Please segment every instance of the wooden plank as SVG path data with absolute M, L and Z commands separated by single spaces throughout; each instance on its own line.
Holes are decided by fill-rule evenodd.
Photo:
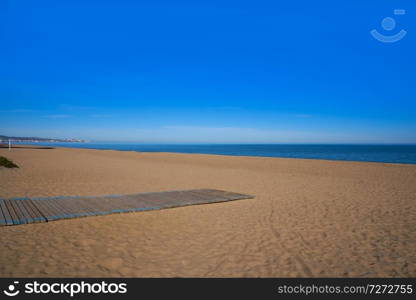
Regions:
M 110 211 L 115 208 L 119 205 L 119 197 L 115 197 L 105 196 L 100 199 L 99 204 L 101 209 L 106 211 Z
M 48 221 L 50 218 L 51 222 L 53 220 L 57 220 L 62 218 L 61 215 L 60 211 L 53 205 L 53 202 L 56 200 L 50 199 L 42 199 L 44 200 L 40 200 L 42 205 L 45 207 L 48 212 Z
M 212 195 L 217 195 L 223 197 L 227 200 L 250 199 L 255 198 L 251 195 L 238 193 L 236 193 L 225 191 L 210 189 L 206 191 L 208 192 Z
M 197 193 L 192 190 L 193 191 L 188 191 L 180 192 L 177 197 L 179 198 L 179 201 L 174 202 L 172 207 L 182 206 L 189 205 L 194 205 L 203 203 L 207 203 L 207 196 L 205 195 L 201 195 Z
M 32 203 L 32 200 L 28 199 L 28 200 L 24 202 L 24 204 L 26 207 L 32 218 L 34 223 L 45 222 L 46 222 L 46 220 L 43 216 L 36 208 Z
M 15 199 L 12 199 L 11 201 L 11 205 L 12 205 L 18 218 L 19 218 L 19 221 L 24 224 L 27 224 L 28 222 L 26 215 L 23 212 L 19 204 L 19 201 Z
M 59 219 L 65 219 L 70 218 L 70 216 L 65 210 L 62 206 L 61 202 L 64 201 L 57 197 L 53 197 L 49 203 L 52 208 L 56 211 L 56 217 Z
M 241 199 L 246 199 L 253 198 L 249 195 L 245 195 L 241 194 L 233 193 L 217 190 L 196 190 L 191 192 L 192 194 L 201 196 L 200 200 L 197 201 L 200 202 L 205 202 L 214 203 L 218 202 L 231 201 Z
M 67 198 L 66 201 L 66 206 L 67 204 L 70 208 L 70 211 L 75 215 L 82 216 L 86 216 L 91 215 L 90 213 L 86 211 L 86 208 L 84 203 L 85 201 L 85 197 L 75 196 L 77 197 Z
M 198 191 L 198 190 L 194 191 L 194 192 L 198 193 L 203 193 L 208 196 L 211 200 L 212 202 L 214 199 L 220 201 L 228 200 L 229 198 L 223 191 L 215 190 L 211 190 L 206 189 Z
M 164 207 L 168 208 L 180 206 L 185 206 L 194 204 L 194 202 L 190 195 L 184 191 L 176 191 L 178 192 L 173 192 L 169 195 L 171 195 L 171 202 L 168 204 L 164 206 Z
M 146 202 L 146 196 L 148 195 L 144 195 L 141 197 L 137 195 L 131 195 L 133 196 L 124 197 L 120 199 L 125 205 L 125 210 L 129 212 L 133 212 L 147 210 L 151 209 L 154 204 L 149 201 Z
M 212 199 L 212 195 L 211 197 L 208 193 L 202 191 L 196 190 L 192 190 L 188 192 L 193 202 L 197 203 L 209 201 Z
M 153 204 L 157 206 L 163 207 L 167 207 L 177 202 L 175 195 L 181 193 L 178 193 L 173 191 L 171 192 L 160 192 L 152 194 L 151 197 L 157 200 L 153 200 Z
M 74 205 L 74 200 L 78 198 L 76 197 L 66 197 L 62 198 L 58 199 L 60 200 L 56 200 L 58 203 L 62 213 L 68 218 L 80 217 L 79 213 L 78 215 L 78 210 L 76 205 Z
M 17 213 L 13 205 L 12 204 L 13 200 L 7 199 L 6 198 L 5 203 L 7 208 L 12 218 L 13 224 L 16 225 L 24 224 L 20 217 Z
M 63 203 L 65 200 L 64 200 L 60 197 L 53 197 L 51 200 L 50 204 L 56 211 L 57 217 L 60 219 L 66 219 L 71 217 L 67 210 L 64 206 Z
M 91 205 L 95 205 L 97 208 L 97 214 L 102 215 L 109 214 L 111 211 L 112 210 L 107 208 L 111 207 L 115 207 L 118 205 L 120 205 L 120 201 L 119 198 L 112 198 L 105 200 L 104 201 L 105 197 L 93 197 L 95 198 L 90 198 L 90 203 Z
M 13 225 L 17 225 L 20 224 L 19 218 L 17 216 L 15 212 L 13 207 L 11 206 L 10 201 L 9 199 L 4 199 L 4 204 L 6 208 L 10 215 Z
M 46 220 L 48 222 L 55 220 L 54 214 L 45 203 L 45 198 L 35 198 L 31 199 L 33 205 L 39 210 Z
M 133 208 L 131 202 L 130 203 L 131 200 L 118 197 L 105 197 L 101 200 L 103 203 L 103 207 L 106 208 L 109 213 L 117 213 L 126 212 L 130 208 L 128 207 Z
M 47 220 L 46 218 L 43 214 L 38 208 L 35 204 L 33 200 L 31 198 L 28 202 L 28 204 L 31 208 L 36 221 L 39 222 L 47 222 Z
M 95 216 L 97 212 L 96 211 L 88 202 L 88 197 L 83 198 L 77 199 L 78 201 L 78 205 L 82 212 L 89 216 Z
M 150 193 L 142 196 L 146 198 L 146 203 L 154 207 L 165 208 L 187 205 L 192 204 L 194 201 L 188 191 L 170 191 L 172 192 L 154 193 Z
M 127 196 L 117 197 L 105 197 L 104 201 L 105 201 L 107 207 L 110 207 L 110 213 L 117 213 L 130 212 L 137 211 L 138 207 L 141 204 L 131 195 L 125 195 Z
M 117 208 L 118 205 L 120 201 L 119 197 L 115 197 L 109 196 L 111 197 L 103 197 L 101 200 L 102 209 L 105 210 L 110 211 Z
M 117 198 L 113 199 L 116 205 L 117 204 L 119 209 L 124 210 L 132 210 L 137 208 L 142 205 L 138 199 L 134 197 L 128 196 L 127 197 Z
M 89 198 L 84 198 L 82 201 L 83 207 L 90 215 L 94 216 L 102 214 L 103 212 L 100 211 L 99 206 L 98 208 L 93 198 L 91 197 L 87 197 Z
M 53 201 L 46 203 L 51 206 L 51 207 L 57 216 L 58 219 L 65 218 L 71 218 L 78 217 L 82 216 L 78 214 L 79 209 L 80 208 L 73 204 L 78 197 L 74 196 L 75 197 L 58 197 L 60 198 L 55 197 L 54 196 Z
M 35 223 L 36 221 L 32 211 L 28 204 L 30 200 L 29 198 L 25 199 L 19 200 L 20 203 L 23 210 L 24 209 L 28 215 L 29 223 Z
M 7 225 L 6 220 L 6 218 L 2 211 L 1 204 L 0 206 L 0 226 L 4 226 Z M 0 203 L 1 202 L 4 200 L 0 199 Z
M 61 213 L 54 204 L 55 199 L 54 198 L 52 199 L 49 198 L 47 199 L 42 200 L 42 204 L 46 207 L 49 212 L 49 215 L 52 220 L 57 220 L 62 219 Z
M 34 221 L 32 217 L 26 207 L 25 202 L 29 200 L 28 198 L 22 198 L 20 199 L 15 199 L 16 203 L 20 209 L 25 218 L 25 219 L 28 224 L 30 223 L 34 223 Z
M 55 211 L 51 209 L 48 203 L 50 201 L 46 198 L 42 198 L 44 199 L 37 199 L 33 201 L 33 202 L 40 210 L 47 220 L 49 222 L 57 219 Z
M 91 197 L 81 197 L 73 200 L 73 205 L 77 207 L 78 213 L 79 214 L 83 216 L 92 216 L 96 215 L 96 212 L 92 209 L 90 205 L 88 205 L 88 199 Z
M 157 207 L 161 209 L 166 208 L 170 208 L 175 206 L 175 203 L 177 203 L 180 201 L 182 201 L 181 194 L 182 193 L 174 192 L 169 192 L 169 194 L 166 193 L 164 196 L 160 197 L 160 201 L 154 201 L 153 198 L 151 204 L 153 207 Z
M 192 193 L 191 191 L 177 191 L 179 192 L 175 193 L 175 201 L 172 202 L 172 206 L 170 207 L 177 207 L 180 202 L 182 207 L 182 205 L 189 205 L 196 204 L 203 200 L 201 196 L 193 194 Z
M 105 202 L 105 206 L 109 208 L 109 212 L 112 213 L 117 213 L 128 212 L 132 211 L 133 208 L 134 210 L 134 205 L 132 204 L 131 199 L 117 198 L 114 198 L 110 199 L 106 199 Z
M 95 215 L 104 215 L 109 213 L 108 210 L 105 209 L 103 204 L 102 201 L 103 197 L 89 197 L 87 200 L 89 206 L 94 208 L 94 211 Z
M 134 211 L 138 211 L 146 207 L 150 207 L 154 206 L 154 202 L 150 201 L 152 200 L 148 198 L 147 195 L 143 195 L 137 194 L 138 195 L 133 195 L 129 196 L 126 200 L 128 201 L 128 207 L 130 207 L 130 210 Z
M 0 207 L 5 218 L 6 225 L 13 225 L 13 221 L 8 209 L 6 206 L 5 201 L 6 200 L 2 199 L 0 201 Z
M 90 198 L 91 204 L 95 205 L 97 208 L 98 214 L 105 215 L 103 214 L 108 214 L 112 211 L 107 208 L 110 206 L 111 202 L 114 202 L 113 205 L 120 203 L 120 197 L 92 197 L 94 198 Z
M 55 203 L 63 214 L 64 218 L 73 218 L 73 212 L 75 208 L 71 201 L 75 198 L 66 197 L 61 199 L 59 199 L 55 201 Z
M 141 201 L 142 201 L 148 205 L 149 206 L 156 207 L 160 207 L 166 204 L 167 201 L 157 193 L 147 193 L 149 194 L 144 194 L 141 196 L 138 195 L 138 199 Z
M 107 199 L 107 201 L 111 201 L 111 205 L 112 207 L 111 212 L 114 213 L 120 213 L 131 212 L 136 211 L 138 204 L 137 200 L 132 197 L 128 196 L 126 197 L 122 196 L 124 197 L 114 197 L 111 199 Z
M 17 200 L 23 213 L 26 217 L 27 222 L 30 223 L 35 223 L 35 220 L 30 209 L 27 204 L 28 203 L 30 199 L 28 198 L 23 198 L 19 200 Z
M 85 198 L 83 197 L 73 197 L 75 198 L 65 200 L 67 201 L 67 205 L 71 208 L 71 212 L 75 215 L 79 217 L 91 216 L 93 215 L 86 207 L 84 201 L 85 203 Z

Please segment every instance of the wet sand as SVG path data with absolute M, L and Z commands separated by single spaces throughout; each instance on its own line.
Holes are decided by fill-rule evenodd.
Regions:
M 416 165 L 411 165 L 290 159 L 159 153 L 144 153 L 63 148 L 49 149 L 22 149 L 0 149 L 0 155 L 8 157 L 19 165 L 19 169 L 0 168 L 0 197 L 123 194 L 199 188 L 211 188 L 255 195 L 254 199 L 153 211 L 74 219 L 45 223 L 0 227 L 0 277 L 7 277 L 219 277 L 416 277 Z

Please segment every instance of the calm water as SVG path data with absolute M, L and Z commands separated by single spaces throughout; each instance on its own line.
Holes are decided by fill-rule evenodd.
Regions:
M 294 158 L 336 160 L 355 161 L 381 162 L 394 163 L 416 164 L 416 145 L 262 145 L 217 145 L 155 145 L 133 144 L 104 144 L 82 143 L 73 143 L 43 144 L 42 145 L 60 146 L 80 148 L 101 149 L 106 149 L 126 151 L 159 152 L 193 153 L 244 156 L 254 156 L 273 157 Z

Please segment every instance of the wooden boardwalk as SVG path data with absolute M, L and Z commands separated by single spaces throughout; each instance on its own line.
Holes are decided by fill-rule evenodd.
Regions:
M 162 192 L 133 194 L 131 195 L 115 195 L 92 197 L 73 196 L 38 198 L 22 198 L 0 199 L 0 226 L 27 224 L 31 223 L 48 222 L 55 220 L 91 216 L 140 211 L 154 210 L 191 205 L 213 203 L 253 198 L 253 196 L 242 194 L 210 189 L 199 189 L 197 190 L 174 191 Z

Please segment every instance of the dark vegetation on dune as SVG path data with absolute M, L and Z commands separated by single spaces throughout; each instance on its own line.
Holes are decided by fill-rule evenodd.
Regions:
M 2 166 L 8 168 L 19 168 L 14 162 L 6 158 L 7 157 L 0 156 L 0 167 Z

